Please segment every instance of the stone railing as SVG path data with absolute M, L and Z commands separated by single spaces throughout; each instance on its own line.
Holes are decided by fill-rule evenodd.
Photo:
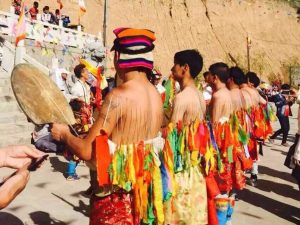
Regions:
M 74 48 L 84 49 L 86 45 L 92 42 L 98 42 L 102 44 L 101 33 L 97 36 L 82 32 L 81 30 L 81 26 L 78 26 L 76 30 L 71 29 L 63 27 L 60 22 L 60 26 L 55 25 L 47 23 L 42 21 L 36 20 L 31 20 L 28 18 L 26 18 L 26 38 L 28 39 L 35 40 L 39 45 L 45 43 L 49 43 L 56 44 L 61 46 L 76 47 Z M 15 35 L 13 31 L 18 19 L 18 16 L 13 13 L 3 12 L 5 11 L 0 11 L 0 34 L 9 36 L 14 37 Z

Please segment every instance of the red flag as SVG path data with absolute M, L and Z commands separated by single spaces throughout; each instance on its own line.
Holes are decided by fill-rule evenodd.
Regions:
M 16 36 L 16 41 L 15 45 L 18 46 L 19 41 L 24 40 L 26 37 L 26 33 L 25 16 L 25 9 L 24 2 L 22 2 L 21 8 L 21 12 L 19 16 L 18 21 L 14 28 L 14 32 Z
M 59 5 L 59 6 L 60 11 L 63 7 L 62 1 L 61 0 L 57 0 L 57 2 Z

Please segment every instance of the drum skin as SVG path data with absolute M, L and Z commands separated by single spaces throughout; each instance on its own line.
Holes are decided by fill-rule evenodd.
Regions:
M 61 91 L 53 81 L 46 75 L 32 65 L 28 64 L 19 64 L 13 68 L 11 79 L 11 83 L 13 91 L 19 105 L 22 110 L 26 115 L 34 124 L 39 125 L 51 123 L 61 123 L 70 125 L 75 124 L 75 119 L 72 111 L 66 99 Z

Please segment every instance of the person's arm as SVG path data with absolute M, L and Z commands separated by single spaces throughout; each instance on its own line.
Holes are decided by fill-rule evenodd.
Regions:
M 92 159 L 92 145 L 97 135 L 99 135 L 102 130 L 109 136 L 112 132 L 118 120 L 121 116 L 121 112 L 124 112 L 124 109 L 121 109 L 123 103 L 121 97 L 115 97 L 113 91 L 107 95 L 105 100 L 102 106 L 97 119 L 93 125 L 90 129 L 88 135 L 83 139 L 74 136 L 70 131 L 68 125 L 58 124 L 53 124 L 51 131 L 52 136 L 54 140 L 61 141 L 65 142 L 71 149 L 75 155 L 82 159 L 87 161 Z
M 37 158 L 42 157 L 44 153 L 36 149 L 25 146 L 7 146 L 9 147 L 0 148 L 0 167 L 7 167 L 17 169 L 23 168 L 21 170 L 17 171 L 16 175 L 13 176 L 6 181 L 0 188 L 0 209 L 4 208 L 23 190 L 27 183 L 29 178 L 29 171 L 26 169 L 28 164 L 29 165 L 33 158 Z
M 11 201 L 13 201 L 16 197 L 25 187 L 29 179 L 29 171 L 27 170 L 19 170 L 16 174 L 7 180 L 0 188 L 0 209 L 2 209 L 9 205 Z
M 267 102 L 260 94 L 259 97 L 259 103 L 263 105 L 266 105 L 267 103 Z

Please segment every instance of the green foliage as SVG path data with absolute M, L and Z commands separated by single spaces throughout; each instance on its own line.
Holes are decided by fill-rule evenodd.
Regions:
M 282 2 L 283 2 L 290 5 L 291 6 L 295 8 L 300 8 L 300 0 L 276 0 Z

